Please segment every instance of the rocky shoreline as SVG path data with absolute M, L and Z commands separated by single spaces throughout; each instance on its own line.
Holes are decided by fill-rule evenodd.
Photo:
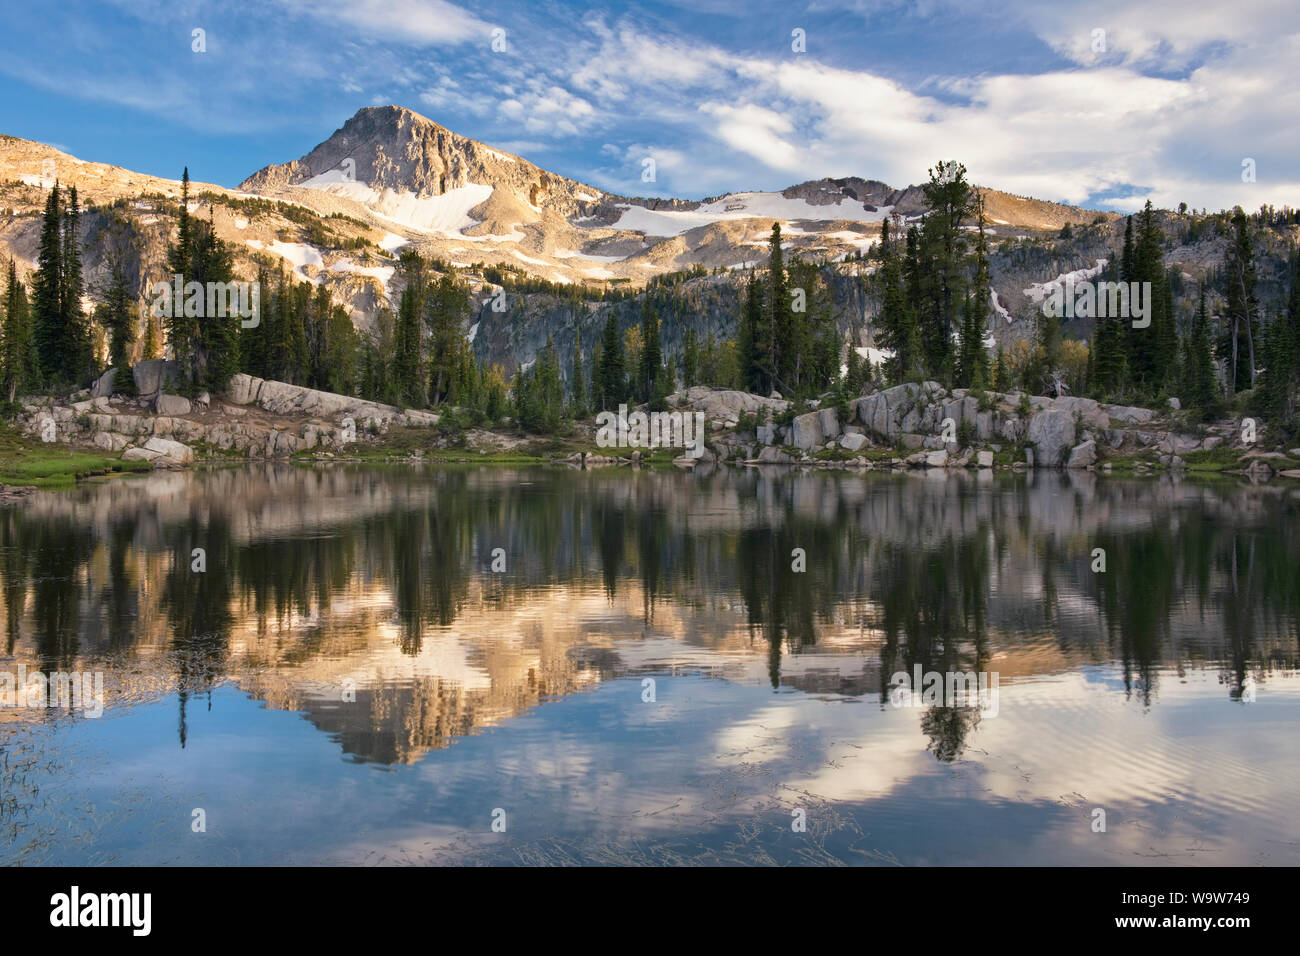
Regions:
M 1228 420 L 1206 426 L 1190 424 L 1173 399 L 1166 410 L 1100 403 L 1092 399 L 948 389 L 932 381 L 872 391 L 837 407 L 810 401 L 801 411 L 784 398 L 698 385 L 668 396 L 671 412 L 701 412 L 706 422 L 706 443 L 699 456 L 675 458 L 681 468 L 702 464 L 769 465 L 871 469 L 1060 469 L 1108 472 L 1117 467 L 1138 474 L 1186 469 L 1189 457 L 1214 452 L 1229 465 L 1215 469 L 1260 481 L 1275 477 L 1300 478 L 1300 449 L 1268 451 L 1243 422 Z M 203 459 L 284 459 L 305 453 L 323 459 L 347 458 L 346 445 L 381 444 L 392 428 L 433 429 L 441 419 L 438 413 L 405 409 L 238 373 L 224 395 L 189 398 L 166 391 L 177 373 L 174 363 L 154 359 L 133 366 L 135 396 L 114 392 L 113 371 L 64 403 L 48 398 L 24 399 L 20 428 L 31 440 L 88 446 L 157 468 L 183 468 Z M 590 423 L 576 425 L 579 441 L 593 436 L 592 450 L 550 455 L 547 459 L 585 467 L 643 463 L 649 450 L 613 453 L 596 448 Z M 528 440 L 472 428 L 455 440 L 465 444 L 468 457 L 517 449 Z M 430 436 L 430 447 L 447 448 L 447 436 Z M 400 457 L 419 460 L 425 453 L 418 448 Z
M 845 467 L 1067 469 L 1110 471 L 1118 459 L 1138 473 L 1187 468 L 1187 456 L 1222 449 L 1239 457 L 1241 468 L 1222 470 L 1265 481 L 1276 475 L 1300 479 L 1300 449 L 1267 452 L 1241 423 L 1229 420 L 1206 426 L 1188 425 L 1173 401 L 1167 411 L 1100 403 L 1092 399 L 946 389 L 934 382 L 894 386 L 848 400 L 846 410 L 824 406 L 793 415 L 791 402 L 722 389 L 695 387 L 668 397 L 674 410 L 704 412 L 710 428 L 709 447 L 699 461 L 727 461 L 743 464 L 797 464 Z

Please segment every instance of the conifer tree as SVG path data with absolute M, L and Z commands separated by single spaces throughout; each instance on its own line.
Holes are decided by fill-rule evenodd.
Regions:
M 738 348 L 741 375 L 744 389 L 760 395 L 769 395 L 773 389 L 773 374 L 770 363 L 771 351 L 771 341 L 770 328 L 765 317 L 762 288 L 757 278 L 751 274 L 746 286 Z M 711 373 L 704 368 L 703 359 L 701 373 L 707 384 L 715 384 L 716 364 Z
M 1141 283 L 1146 290 L 1149 324 L 1144 328 L 1130 328 L 1127 334 L 1129 343 L 1128 370 L 1137 389 L 1144 395 L 1153 396 L 1165 385 L 1176 342 L 1168 275 L 1163 263 L 1163 233 L 1155 218 L 1152 203 L 1148 200 L 1140 217 L 1130 270 L 1132 277 L 1129 281 Z
M 62 319 L 61 344 L 61 378 L 72 385 L 79 382 L 94 366 L 89 325 L 82 302 L 83 286 L 83 273 L 80 246 L 80 208 L 76 186 L 71 186 L 68 191 L 68 199 L 62 222 L 62 270 L 60 296 Z
M 429 289 L 424 311 L 425 323 L 429 331 L 429 396 L 433 405 L 439 405 L 448 398 L 458 357 L 461 351 L 460 345 L 463 339 L 462 326 L 471 309 L 469 290 L 451 271 L 441 276 Z
M 1221 357 L 1228 361 L 1229 390 L 1232 394 L 1255 385 L 1256 367 L 1254 337 L 1257 302 L 1255 296 L 1256 273 L 1248 220 L 1241 208 L 1237 206 L 1232 217 L 1233 231 L 1224 266 L 1224 277 L 1226 301 L 1227 341 L 1221 343 Z
M 564 413 L 564 391 L 553 341 L 548 337 L 547 345 L 537 356 L 531 369 L 521 370 L 516 377 L 515 392 L 516 414 L 521 426 L 531 432 L 547 434 L 556 432 L 565 420 Z
M 75 384 L 91 369 L 92 359 L 89 327 L 81 301 L 82 273 L 79 234 L 80 211 L 75 187 L 69 188 L 67 206 L 63 205 L 61 189 L 56 181 L 46 204 L 38 253 L 38 267 L 33 286 L 33 332 L 42 378 L 46 384 Z
M 1203 284 L 1200 291 L 1197 313 L 1183 340 L 1183 356 L 1181 364 L 1182 379 L 1180 386 L 1183 401 L 1187 407 L 1200 410 L 1203 415 L 1210 414 L 1217 402 L 1217 393 L 1206 302 L 1206 290 Z
M 641 335 L 642 341 L 640 377 L 643 401 L 652 402 L 660 397 L 659 390 L 663 376 L 663 364 L 659 320 L 648 293 L 643 298 L 641 322 Z
M 571 414 L 576 418 L 586 417 L 587 411 L 587 400 L 585 380 L 584 376 L 580 329 L 575 329 L 573 357 L 571 365 L 570 386 L 570 394 Z
M 109 266 L 110 278 L 103 302 L 97 311 L 100 323 L 110 337 L 109 348 L 109 365 L 125 372 L 129 368 L 135 333 L 138 310 L 135 299 L 131 293 L 123 264 L 119 256 L 113 260 Z
M 822 277 L 819 266 L 795 257 L 787 268 L 789 291 L 801 295 L 793 296 L 790 314 L 789 349 L 784 376 L 785 384 L 797 395 L 817 395 L 838 384 L 840 376 L 840 339 L 829 287 Z
M 698 337 L 693 325 L 687 327 L 684 336 L 681 364 L 682 372 L 682 384 L 685 389 L 699 384 L 699 367 L 700 361 Z M 740 324 L 742 335 L 745 325 L 743 319 Z
M 922 223 L 918 247 L 919 259 L 920 307 L 918 313 L 918 325 L 928 373 L 946 381 L 950 379 L 953 368 L 953 334 L 961 320 L 960 311 L 966 298 L 968 240 L 962 228 L 963 222 L 972 214 L 975 195 L 965 178 L 966 168 L 961 164 L 952 160 L 939 162 L 929 170 L 930 180 L 922 186 L 928 210 Z
M 259 261 L 256 281 L 259 292 L 261 313 L 256 326 L 241 330 L 239 338 L 240 364 L 243 371 L 260 378 L 274 378 L 270 371 L 270 343 L 276 331 L 273 325 L 277 317 L 277 292 L 271 282 L 265 263 Z
M 861 394 L 866 384 L 866 376 L 862 358 L 856 346 L 856 338 L 851 332 L 849 340 L 846 357 L 844 383 L 846 391 L 851 398 Z
M 975 278 L 973 287 L 967 299 L 959 345 L 958 382 L 963 388 L 982 388 L 988 385 L 989 372 L 987 352 L 984 341 L 987 331 L 990 295 L 987 250 L 983 221 L 982 202 L 976 205 L 978 221 L 978 237 L 975 249 Z
M 990 384 L 993 389 L 1000 391 L 1009 391 L 1008 371 L 1003 350 L 1000 345 L 996 349 L 994 362 L 992 367 Z
M 624 351 L 622 338 L 618 333 L 618 327 L 614 311 L 612 309 L 607 316 L 601 344 L 601 398 L 602 408 L 606 410 L 614 408 L 627 399 L 627 384 L 624 363 Z
M 62 260 L 63 246 L 61 194 L 60 185 L 56 182 L 47 198 L 39 243 L 37 269 L 33 278 L 32 310 L 35 342 L 42 381 L 53 382 L 62 378 L 63 366 L 62 352 L 63 334 L 62 294 L 64 289 Z
M 1125 231 L 1119 267 L 1119 275 L 1118 280 L 1127 283 L 1135 280 L 1135 249 L 1133 229 L 1133 217 L 1130 215 L 1125 217 Z
M 882 289 L 882 302 L 877 324 L 877 341 L 881 349 L 893 351 L 893 357 L 886 362 L 886 379 L 895 384 L 919 379 L 922 373 L 920 365 L 921 357 L 915 311 L 910 304 L 904 286 L 904 262 L 901 262 L 886 219 L 882 224 L 882 237 L 878 248 L 882 263 L 878 273 Z M 913 228 L 908 234 L 906 259 L 911 260 L 916 248 L 917 234 Z
M 776 221 L 773 225 L 769 243 L 768 285 L 766 304 L 765 354 L 760 352 L 761 365 L 771 376 L 772 386 L 792 395 L 795 388 L 786 379 L 794 358 L 792 354 L 793 338 L 791 303 L 784 261 L 780 223 Z
M 15 261 L 11 258 L 8 264 L 2 327 L 0 331 L 0 386 L 11 404 L 18 395 L 39 387 L 41 371 L 33 333 L 31 312 L 23 283 L 18 279 Z
M 355 327 L 346 309 L 341 305 L 334 304 L 330 306 L 326 326 L 326 338 L 323 363 L 325 376 L 320 387 L 328 391 L 343 394 L 354 394 L 357 387 L 360 341 Z
M 607 407 L 604 398 L 604 383 L 602 365 L 603 342 L 599 339 L 593 344 L 588 393 L 590 400 L 590 411 L 598 411 Z
M 189 383 L 195 382 L 199 329 L 197 316 L 187 315 L 185 286 L 194 279 L 190 274 L 192 255 L 192 222 L 189 212 L 189 184 L 188 167 L 184 168 L 182 182 L 182 193 L 178 211 L 178 232 L 176 242 L 170 245 L 168 253 L 168 278 L 174 285 L 178 276 L 181 290 L 180 297 L 173 296 L 168 314 L 164 318 L 162 329 L 173 360 L 177 362 Z
M 394 330 L 392 365 L 394 388 L 398 401 L 410 407 L 421 408 L 427 403 L 421 335 L 421 321 L 427 289 L 427 282 L 424 262 L 417 253 L 408 249 L 401 257 L 400 268 L 406 284 L 400 299 Z
M 226 295 L 216 295 L 214 287 L 228 288 L 233 279 L 233 257 L 226 244 L 217 236 L 210 206 L 208 222 L 199 221 L 191 225 L 191 251 L 186 282 L 197 282 L 202 290 L 201 313 L 191 327 L 194 338 L 191 343 L 189 376 L 195 387 L 220 393 L 239 368 L 239 337 L 241 317 L 238 310 Z M 298 369 L 305 368 L 305 341 L 298 347 Z
M 1300 419 L 1297 415 L 1296 387 L 1300 380 L 1300 256 L 1293 250 L 1291 266 L 1291 288 L 1287 306 L 1269 324 L 1262 343 L 1264 369 L 1259 376 L 1257 404 L 1262 412 L 1273 420 L 1279 432 L 1289 439 L 1300 434 Z
M 1122 317 L 1099 315 L 1090 352 L 1091 372 L 1089 376 L 1089 385 L 1094 397 L 1101 399 L 1116 397 L 1126 381 L 1128 364 L 1127 356 L 1128 346 L 1125 329 L 1127 320 Z M 1124 273 L 1123 260 L 1110 263 L 1108 281 L 1117 282 Z
M 146 314 L 145 333 L 141 351 L 141 360 L 147 360 L 161 358 L 163 353 L 162 337 L 157 316 L 151 310 Z

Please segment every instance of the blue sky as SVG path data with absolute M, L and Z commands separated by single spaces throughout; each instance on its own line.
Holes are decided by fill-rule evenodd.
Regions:
M 698 198 L 732 190 L 773 189 L 824 176 L 860 175 L 899 186 L 920 181 L 936 159 L 960 158 L 976 182 L 1036 197 L 1127 211 L 1150 197 L 1160 206 L 1300 205 L 1300 5 L 1291 0 L 1248 0 L 1236 3 L 1008 0 L 997 7 L 957 1 L 823 0 L 814 4 L 705 1 L 655 4 L 556 2 L 457 4 L 443 0 L 273 0 L 222 2 L 76 1 L 9 5 L 0 39 L 0 132 L 53 144 L 79 157 L 175 178 L 186 163 L 195 179 L 233 186 L 263 165 L 301 157 L 362 106 L 397 103 L 489 145 L 511 150 L 549 169 L 616 192 Z M 640 181 L 645 156 L 656 159 L 656 182 Z M 1242 182 L 1242 162 L 1254 159 L 1255 182 Z M 195 52 L 194 30 L 204 30 L 205 51 Z M 804 52 L 793 50 L 795 30 L 804 31 Z

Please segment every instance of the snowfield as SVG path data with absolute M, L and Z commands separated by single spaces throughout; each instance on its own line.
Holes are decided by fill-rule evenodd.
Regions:
M 310 266 L 323 269 L 324 262 L 320 252 L 315 247 L 301 243 L 287 243 L 274 240 L 268 248 L 259 240 L 246 240 L 248 246 L 255 249 L 269 251 L 292 263 L 294 275 L 318 285 L 319 280 L 306 274 L 305 267 Z
M 868 236 L 849 230 L 840 230 L 835 232 L 825 233 L 823 238 L 836 239 L 853 245 L 862 252 L 879 243 L 879 236 Z
M 1024 295 L 1029 298 L 1036 306 L 1041 304 L 1048 295 L 1068 281 L 1072 283 L 1076 283 L 1094 278 L 1101 274 L 1108 263 L 1108 259 L 1097 259 L 1094 267 L 1060 275 L 1056 278 L 1043 283 L 1036 283 L 1023 290 Z
M 1009 323 L 1013 322 L 1013 318 L 1008 311 L 1000 302 L 997 292 L 994 290 L 990 290 L 991 302 L 993 309 Z
M 342 170 L 332 169 L 300 183 L 301 188 L 317 189 L 358 202 L 380 217 L 423 232 L 437 233 L 459 238 L 472 238 L 462 236 L 462 230 L 479 224 L 479 220 L 470 217 L 469 211 L 487 200 L 493 192 L 493 186 L 470 184 L 452 189 L 439 196 L 421 197 L 406 191 L 399 192 L 386 188 L 377 190 L 366 184 L 349 180 Z
M 865 360 L 873 366 L 878 366 L 888 359 L 891 359 L 895 356 L 893 350 L 883 350 L 872 347 L 855 347 L 855 350 L 861 358 Z M 847 374 L 847 366 L 842 366 L 842 375 Z
M 790 199 L 776 192 L 749 192 L 732 194 L 689 211 L 653 210 L 629 204 L 619 204 L 623 212 L 611 228 L 638 231 L 655 236 L 676 236 L 692 229 L 718 222 L 758 218 L 771 218 L 786 221 L 804 220 L 819 221 L 845 220 L 872 223 L 878 223 L 888 216 L 893 207 L 882 207 L 876 210 L 867 210 L 862 203 L 847 199 L 828 205 L 813 205 L 802 199 Z
M 399 249 L 409 244 L 409 240 L 388 231 L 378 244 L 383 250 L 394 253 Z
M 606 263 L 621 262 L 628 258 L 627 256 L 604 256 L 587 254 L 573 250 L 555 250 L 552 254 L 555 258 L 560 259 L 576 258 L 588 261 Z
M 343 272 L 376 278 L 386 287 L 396 273 L 395 267 L 387 266 L 366 267 L 358 265 L 348 258 L 344 258 L 334 263 L 330 268 L 330 272 Z
M 510 250 L 515 257 L 524 262 L 533 265 L 542 266 L 544 267 L 548 265 L 545 261 L 536 259 L 528 256 L 516 250 Z

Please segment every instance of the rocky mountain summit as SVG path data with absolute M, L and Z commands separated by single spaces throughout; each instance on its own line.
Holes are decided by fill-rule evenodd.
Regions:
M 760 259 L 773 221 L 787 223 L 792 249 L 832 259 L 858 254 L 874 242 L 881 221 L 893 212 L 910 219 L 923 213 L 923 194 L 917 185 L 898 189 L 881 182 L 854 177 L 803 182 L 778 192 L 734 192 L 697 201 L 620 196 L 543 169 L 526 160 L 460 135 L 408 109 L 386 106 L 363 109 L 301 159 L 263 168 L 240 185 L 245 192 L 291 200 L 328 215 L 344 213 L 393 232 L 393 239 L 446 259 L 505 263 L 562 283 L 619 280 L 640 284 L 652 275 L 697 266 L 734 268 Z M 993 229 L 1048 230 L 1114 216 L 984 189 Z

